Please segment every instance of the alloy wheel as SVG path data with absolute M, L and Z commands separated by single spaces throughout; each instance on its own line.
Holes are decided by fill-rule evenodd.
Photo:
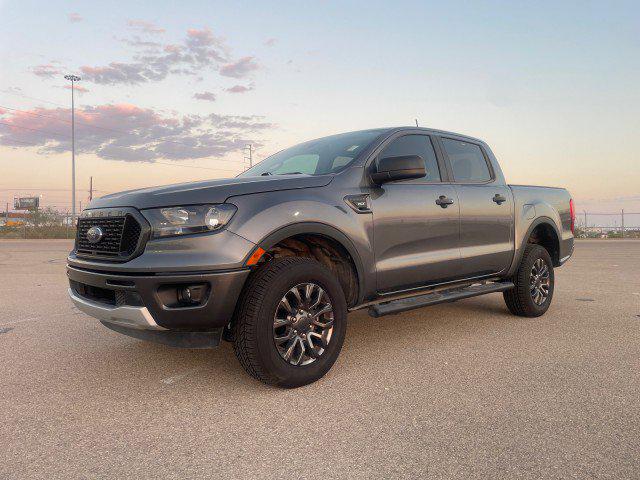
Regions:
M 550 281 L 550 272 L 548 267 L 542 258 L 538 258 L 534 263 L 531 270 L 530 279 L 530 291 L 531 297 L 535 304 L 539 306 L 543 305 L 546 301 L 549 295 Z
M 309 282 L 299 284 L 287 291 L 279 303 L 274 316 L 273 331 L 273 337 L 275 345 L 281 357 L 290 364 L 296 366 L 307 365 L 317 360 L 325 351 L 331 339 L 334 320 L 333 308 L 330 299 L 324 290 L 317 284 Z

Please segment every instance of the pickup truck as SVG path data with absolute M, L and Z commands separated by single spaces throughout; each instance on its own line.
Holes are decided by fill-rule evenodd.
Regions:
M 423 128 L 404 127 L 358 131 L 312 140 L 276 153 L 234 178 L 132 190 L 93 200 L 78 220 L 76 243 L 68 258 L 69 295 L 78 309 L 100 320 L 108 328 L 133 337 L 186 348 L 211 348 L 224 340 L 232 342 L 237 357 L 248 374 L 265 383 L 288 388 L 305 385 L 320 379 L 334 364 L 345 338 L 348 312 L 366 308 L 373 318 L 494 292 L 502 292 L 508 310 L 518 316 L 538 317 L 548 310 L 554 293 L 554 270 L 569 259 L 573 251 L 574 207 L 568 191 L 560 188 L 507 185 L 495 156 L 484 141 L 458 134 Z

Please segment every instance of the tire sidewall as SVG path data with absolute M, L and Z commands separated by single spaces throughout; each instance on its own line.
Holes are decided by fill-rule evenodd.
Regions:
M 337 281 L 328 270 L 313 260 L 293 266 L 276 279 L 263 300 L 258 315 L 256 327 L 258 354 L 264 365 L 265 369 L 278 379 L 278 385 L 294 387 L 310 383 L 322 377 L 331 367 L 339 355 L 345 337 L 347 310 L 346 301 L 342 289 Z M 329 297 L 333 308 L 334 318 L 334 324 L 331 340 L 322 355 L 316 360 L 308 365 L 298 366 L 291 365 L 282 358 L 275 345 L 273 338 L 273 322 L 276 309 L 286 292 L 296 285 L 305 282 L 315 283 L 321 287 Z

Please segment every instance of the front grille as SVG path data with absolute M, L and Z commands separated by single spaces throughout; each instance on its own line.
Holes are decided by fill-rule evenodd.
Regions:
M 131 255 L 136 249 L 141 231 L 141 227 L 139 223 L 131 216 L 127 216 L 125 220 L 122 237 L 121 244 L 121 251 L 127 255 Z
M 129 257 L 136 251 L 142 230 L 141 226 L 135 218 L 131 215 L 124 215 L 115 217 L 90 217 L 80 218 L 77 225 L 76 246 L 76 250 L 79 255 L 97 257 L 117 259 Z M 103 237 L 96 243 L 90 243 L 87 237 L 87 232 L 93 227 L 100 227 L 103 233 Z
M 125 221 L 126 217 L 118 217 L 114 218 L 82 218 L 78 220 L 77 233 L 77 250 L 84 253 L 110 255 L 119 255 L 122 248 L 120 248 Z M 104 237 L 99 242 L 94 244 L 89 242 L 87 238 L 87 231 L 93 227 L 100 227 L 104 233 Z

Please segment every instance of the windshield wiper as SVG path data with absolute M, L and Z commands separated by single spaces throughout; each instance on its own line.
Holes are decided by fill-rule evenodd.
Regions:
M 260 175 L 263 176 L 267 176 L 272 175 L 272 173 L 268 171 L 264 172 Z
M 300 174 L 300 175 L 304 173 L 297 171 L 294 172 L 288 172 L 282 173 L 278 173 L 278 175 L 289 175 Z

